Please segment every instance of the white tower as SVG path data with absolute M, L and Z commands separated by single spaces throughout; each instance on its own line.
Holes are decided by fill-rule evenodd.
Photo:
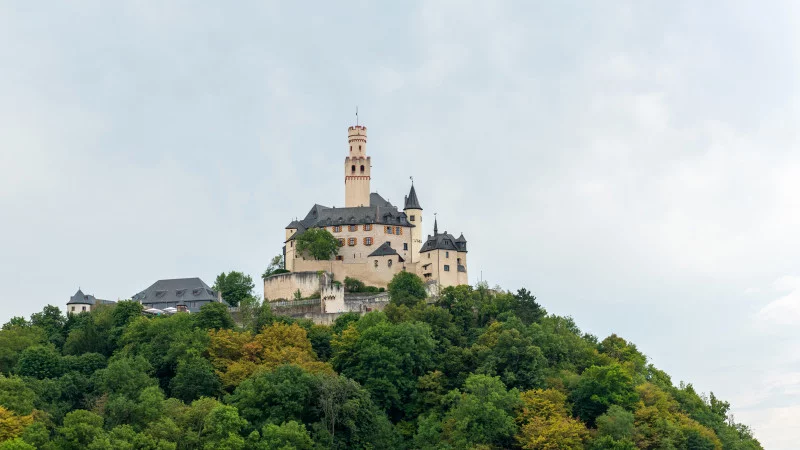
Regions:
M 349 154 L 345 159 L 345 207 L 369 206 L 370 202 L 370 181 L 371 161 L 369 156 L 366 156 L 366 144 L 367 142 L 366 127 L 357 125 L 348 127 Z

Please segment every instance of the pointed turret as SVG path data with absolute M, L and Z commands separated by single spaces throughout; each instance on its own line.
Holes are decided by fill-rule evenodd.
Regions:
M 438 225 L 437 220 L 435 217 L 434 228 L 434 236 L 437 236 L 438 234 Z
M 419 210 L 424 209 L 420 205 L 417 196 L 413 182 L 409 194 L 405 198 L 405 203 L 404 210 L 414 209 Z

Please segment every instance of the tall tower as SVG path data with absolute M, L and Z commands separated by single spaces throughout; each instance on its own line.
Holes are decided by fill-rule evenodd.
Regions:
M 405 198 L 404 211 L 406 214 L 409 222 L 414 226 L 411 230 L 411 262 L 415 262 L 419 261 L 422 242 L 423 231 L 422 224 L 422 208 L 419 203 L 412 179 L 412 185 L 409 193 Z
M 345 159 L 345 207 L 370 206 L 370 178 L 371 164 L 370 157 L 366 155 L 367 129 L 363 126 L 355 125 L 348 128 L 349 155 Z

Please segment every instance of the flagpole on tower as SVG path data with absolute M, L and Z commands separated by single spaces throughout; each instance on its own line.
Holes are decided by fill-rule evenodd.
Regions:
M 356 123 L 357 127 L 359 125 L 358 112 L 358 106 L 356 106 L 356 114 L 355 112 L 356 118 Z

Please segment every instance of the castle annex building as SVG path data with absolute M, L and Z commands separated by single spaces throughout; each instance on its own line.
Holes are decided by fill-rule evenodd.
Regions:
M 418 274 L 426 282 L 440 286 L 467 284 L 467 242 L 463 234 L 457 238 L 447 232 L 439 233 L 438 226 L 434 220 L 433 234 L 424 235 L 423 210 L 413 183 L 401 209 L 370 190 L 371 174 L 371 158 L 367 153 L 367 128 L 359 125 L 348 127 L 348 141 L 349 151 L 344 161 L 345 207 L 336 208 L 314 204 L 302 220 L 293 220 L 286 228 L 284 252 L 285 268 L 291 272 L 331 272 L 338 281 L 350 276 L 373 286 L 385 287 L 395 274 L 404 270 Z M 295 239 L 311 228 L 323 228 L 330 232 L 339 240 L 340 248 L 335 260 L 319 261 L 296 251 Z M 285 293 L 265 282 L 265 295 L 269 298 L 287 298 Z

